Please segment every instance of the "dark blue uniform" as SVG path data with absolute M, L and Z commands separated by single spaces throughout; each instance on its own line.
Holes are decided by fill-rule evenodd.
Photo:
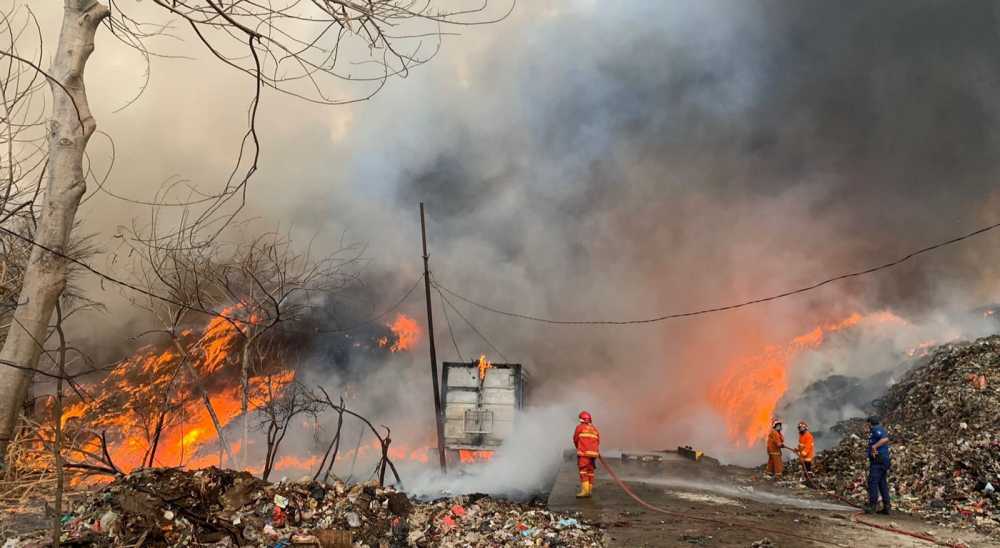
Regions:
M 869 460 L 868 489 L 869 505 L 873 507 L 877 505 L 880 495 L 885 508 L 890 508 L 890 496 L 887 478 L 891 466 L 889 444 L 883 445 L 877 449 L 876 455 L 872 456 L 872 447 L 879 441 L 888 437 L 884 428 L 880 425 L 871 426 L 867 455 Z

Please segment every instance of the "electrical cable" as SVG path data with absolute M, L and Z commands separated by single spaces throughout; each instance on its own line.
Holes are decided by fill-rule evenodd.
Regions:
M 459 362 L 465 362 L 456 340 L 453 327 L 448 314 L 448 305 L 442 306 L 444 316 L 450 337 L 457 355 Z M 443 295 L 439 289 L 435 288 L 438 291 L 443 303 L 444 299 Z
M 484 334 L 463 315 L 460 310 L 451 303 L 442 293 L 441 296 L 446 304 L 446 305 L 451 307 L 459 316 L 484 342 L 506 362 L 510 360 L 492 343 L 486 338 Z M 438 286 L 432 281 L 432 285 Z
M 468 304 L 493 313 L 520 319 L 555 325 L 625 325 L 646 324 L 719 312 L 734 310 L 808 292 L 838 281 L 863 276 L 894 267 L 906 262 L 915 257 L 946 246 L 951 245 L 996 229 L 1000 227 L 1000 223 L 995 223 L 957 237 L 922 248 L 895 260 L 862 270 L 838 275 L 806 286 L 772 295 L 732 304 L 676 313 L 669 313 L 649 318 L 625 320 L 561 320 L 502 310 L 486 304 L 480 303 L 457 293 L 434 281 L 431 282 L 443 291 Z

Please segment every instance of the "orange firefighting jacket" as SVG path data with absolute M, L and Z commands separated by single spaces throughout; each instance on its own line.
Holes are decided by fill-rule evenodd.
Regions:
M 769 455 L 781 455 L 781 448 L 784 443 L 783 435 L 779 432 L 772 429 L 769 434 L 767 440 L 767 451 Z
M 576 448 L 578 456 L 595 458 L 599 456 L 600 435 L 598 429 L 590 423 L 580 423 L 576 428 L 573 437 L 573 441 Z
M 800 433 L 798 451 L 801 460 L 806 461 L 812 461 L 815 455 L 814 440 L 812 433 L 808 431 L 804 433 Z

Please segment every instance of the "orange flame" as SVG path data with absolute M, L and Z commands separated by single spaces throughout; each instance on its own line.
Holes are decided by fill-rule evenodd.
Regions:
M 485 355 L 481 355 L 477 363 L 479 371 L 479 378 L 481 382 L 484 380 L 488 369 L 492 368 L 492 364 L 486 359 Z
M 431 453 L 437 449 L 431 446 L 419 447 L 411 447 L 394 441 L 389 448 L 389 458 L 395 461 L 410 461 L 422 463 L 426 463 L 430 462 Z
M 147 346 L 133 356 L 122 361 L 100 382 L 85 388 L 94 398 L 67 405 L 61 418 L 64 426 L 77 419 L 90 430 L 107 432 L 109 453 L 114 463 L 125 472 L 145 465 L 151 448 L 156 442 L 156 452 L 153 463 L 158 466 L 184 466 L 194 468 L 221 463 L 218 448 L 207 454 L 218 441 L 214 424 L 176 349 L 157 350 Z M 181 333 L 181 343 L 199 377 L 197 381 L 209 392 L 209 400 L 223 428 L 241 414 L 241 387 L 223 367 L 241 342 L 240 334 L 228 320 L 216 317 L 211 320 L 199 336 L 189 330 Z M 279 392 L 294 379 L 294 371 L 283 370 L 265 377 L 250 378 L 251 393 L 259 392 L 269 382 L 274 392 Z M 100 455 L 99 443 L 95 440 L 84 449 Z M 238 314 L 237 306 L 222 311 L 227 316 Z M 232 443 L 231 450 L 235 455 L 242 448 Z M 157 441 L 156 432 L 160 419 L 163 423 Z
M 470 464 L 481 462 L 485 462 L 491 460 L 494 454 L 494 451 L 486 450 L 459 450 L 459 458 L 461 463 Z
M 794 358 L 804 351 L 817 348 L 825 341 L 827 334 L 847 329 L 863 322 L 872 323 L 903 322 L 900 318 L 887 311 L 864 316 L 855 313 L 840 321 L 819 326 L 783 345 L 766 346 L 759 354 L 739 358 L 732 361 L 724 374 L 710 389 L 709 400 L 726 420 L 729 437 L 736 444 L 747 447 L 766 437 L 770 428 L 776 406 L 788 389 L 788 369 Z
M 146 347 L 118 363 L 104 379 L 82 388 L 94 398 L 66 404 L 61 420 L 69 433 L 107 432 L 108 453 L 117 467 L 127 472 L 149 464 L 149 453 L 155 442 L 156 450 L 152 465 L 197 468 L 213 465 L 234 466 L 225 461 L 214 424 L 197 387 L 199 383 L 207 390 L 211 404 L 223 429 L 240 417 L 242 392 L 232 357 L 239 353 L 243 339 L 231 322 L 221 318 L 214 318 L 202 328 L 182 331 L 179 341 L 198 377 L 197 384 L 190 377 L 178 349 Z M 263 393 L 279 393 L 296 378 L 294 371 L 283 369 L 281 363 L 266 367 L 268 373 L 250 377 L 250 407 L 253 411 L 265 404 Z M 412 349 L 421 337 L 421 328 L 413 318 L 398 313 L 390 326 L 393 335 L 377 342 L 395 352 Z M 389 448 L 389 457 L 395 461 L 430 462 L 435 446 L 408 445 L 393 441 Z M 309 470 L 319 465 L 321 455 L 279 455 L 274 470 Z M 357 448 L 357 454 L 369 459 L 381 456 L 381 447 L 376 440 Z M 238 432 L 227 433 L 226 440 L 234 457 L 247 448 L 241 447 Z M 100 441 L 95 438 L 81 447 L 97 456 L 101 453 Z M 240 306 L 223 310 L 224 316 L 240 315 Z M 264 466 L 251 462 L 246 470 L 259 473 Z M 161 417 L 163 421 L 158 438 L 155 433 Z M 341 452 L 348 456 L 355 451 Z
M 398 312 L 393 322 L 387 325 L 393 333 L 393 341 L 388 337 L 380 337 L 377 341 L 377 345 L 381 348 L 389 347 L 390 352 L 396 352 L 410 350 L 417 344 L 422 333 L 420 326 L 415 319 L 406 315 Z

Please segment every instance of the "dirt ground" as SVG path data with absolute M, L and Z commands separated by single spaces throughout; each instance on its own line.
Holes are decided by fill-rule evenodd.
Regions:
M 618 487 L 599 465 L 593 499 L 575 499 L 578 482 L 575 460 L 564 462 L 548 500 L 551 510 L 580 512 L 585 518 L 606 524 L 614 547 L 747 546 L 766 538 L 775 546 L 786 547 L 806 546 L 927 547 L 935 544 L 852 522 L 854 509 L 843 505 L 825 495 L 803 487 L 796 489 L 777 486 L 756 478 L 752 470 L 703 462 L 697 463 L 669 454 L 666 461 L 656 464 L 623 463 L 620 459 L 608 459 L 608 463 L 635 493 L 650 504 L 670 511 L 726 521 L 728 526 L 665 515 L 643 508 Z M 998 546 L 996 542 L 975 532 L 929 524 L 920 519 L 896 513 L 891 516 L 864 516 L 866 520 L 933 536 L 942 541 L 974 547 Z M 762 527 L 816 539 L 820 542 L 757 530 L 753 527 Z

